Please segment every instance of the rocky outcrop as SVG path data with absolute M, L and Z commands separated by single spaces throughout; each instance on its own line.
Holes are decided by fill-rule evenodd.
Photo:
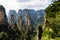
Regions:
M 0 7 L 0 32 L 4 31 L 5 32 L 9 31 L 8 30 L 8 24 L 7 17 L 5 13 L 5 9 L 1 4 Z

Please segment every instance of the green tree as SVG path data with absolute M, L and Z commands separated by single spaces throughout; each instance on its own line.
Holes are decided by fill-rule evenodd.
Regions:
M 53 0 L 53 3 L 50 5 L 45 9 L 46 15 L 46 26 L 50 27 L 54 32 L 54 33 L 56 37 L 59 33 L 58 34 L 59 26 L 58 24 L 60 24 L 59 19 L 58 15 L 59 17 L 60 15 L 60 1 L 58 0 Z M 59 30 L 59 32 L 60 32 L 60 31 Z

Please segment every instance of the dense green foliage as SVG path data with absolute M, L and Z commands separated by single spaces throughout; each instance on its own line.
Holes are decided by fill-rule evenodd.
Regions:
M 54 0 L 52 4 L 48 6 L 45 10 L 46 14 L 46 27 L 49 27 L 49 31 L 54 31 L 49 34 L 50 35 L 51 33 L 51 37 L 49 38 L 53 38 L 60 37 L 60 1 L 59 0 L 55 1 L 57 0 Z M 54 34 L 54 35 L 53 36 L 53 34 Z M 58 40 L 58 39 L 57 38 L 57 40 Z

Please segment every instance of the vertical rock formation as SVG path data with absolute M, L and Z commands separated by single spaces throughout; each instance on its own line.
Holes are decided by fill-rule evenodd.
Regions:
M 1 4 L 0 6 L 0 32 L 4 31 L 7 32 L 8 30 L 8 24 L 7 17 L 5 13 L 5 9 Z
M 10 23 L 11 28 L 14 28 L 15 27 L 14 22 L 14 15 L 13 14 L 9 15 L 11 16 Z
M 40 27 L 40 25 L 39 25 L 39 27 L 36 27 L 37 24 L 37 19 L 38 19 L 38 24 L 42 24 L 43 21 L 43 16 L 44 16 L 44 10 L 34 11 L 34 10 L 30 10 L 30 9 L 24 9 L 24 10 L 22 10 L 21 9 L 18 11 L 19 18 L 18 18 L 18 24 L 20 28 L 20 26 L 22 27 L 22 30 L 23 30 L 23 36 L 24 36 L 24 38 L 28 36 L 28 39 L 31 39 L 32 35 L 33 35 L 33 32 L 35 30 L 36 31 L 36 28 L 38 29 L 38 35 L 37 36 L 38 37 L 38 35 L 41 36 L 42 33 L 42 26 Z M 39 16 L 37 17 L 37 15 Z M 22 16 L 22 18 L 20 16 Z M 39 39 L 41 39 L 41 37 Z M 22 21 L 22 20 L 24 20 Z M 36 32 L 35 33 L 36 34 Z M 23 24 L 23 25 L 22 24 Z M 21 25 L 22 25 L 22 26 Z M 28 35 L 27 34 L 28 34 Z M 24 40 L 25 40 L 25 39 Z
M 46 17 L 44 16 L 45 14 L 44 10 L 38 10 L 37 13 L 38 14 L 37 17 L 37 40 L 41 40 L 42 36 L 43 28 L 45 27 L 43 27 L 45 23 L 44 21 L 46 20 L 44 18 Z
M 10 27 L 15 30 L 17 27 L 17 14 L 15 10 L 10 10 L 9 13 L 9 17 L 11 18 L 7 18 L 10 20 L 8 20 L 10 24 Z
M 43 28 L 42 27 L 43 31 L 45 29 L 46 17 L 46 13 L 44 13 L 44 17 Z
M 19 26 L 22 26 L 22 18 L 20 17 L 19 16 L 18 21 Z

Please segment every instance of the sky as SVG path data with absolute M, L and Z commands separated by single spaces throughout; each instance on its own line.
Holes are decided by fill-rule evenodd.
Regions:
M 7 13 L 10 9 L 14 10 L 13 9 L 17 11 L 20 9 L 32 9 L 36 10 L 45 9 L 47 7 L 48 7 L 49 4 L 51 4 L 51 0 L 0 0 L 0 5 L 3 5 L 5 8 Z

